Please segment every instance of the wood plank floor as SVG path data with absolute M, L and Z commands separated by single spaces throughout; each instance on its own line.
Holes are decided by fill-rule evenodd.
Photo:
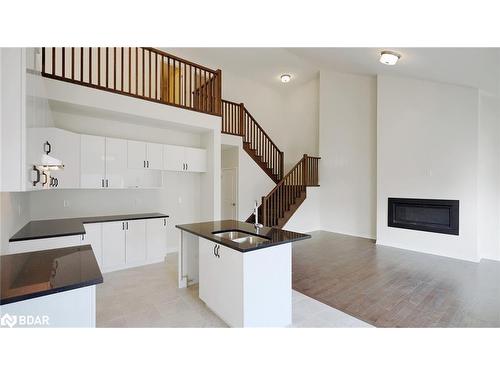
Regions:
M 337 309 L 378 327 L 500 327 L 500 262 L 486 261 L 475 263 L 376 245 L 373 240 L 322 231 L 312 232 L 312 239 L 298 242 L 293 244 L 293 289 Z

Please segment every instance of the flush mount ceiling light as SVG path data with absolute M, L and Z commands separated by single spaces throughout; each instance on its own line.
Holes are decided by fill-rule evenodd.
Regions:
M 380 62 L 386 65 L 395 65 L 401 57 L 401 55 L 395 52 L 389 51 L 382 51 L 380 55 Z
M 291 79 L 291 75 L 289 74 L 282 74 L 280 77 L 282 83 L 288 83 Z

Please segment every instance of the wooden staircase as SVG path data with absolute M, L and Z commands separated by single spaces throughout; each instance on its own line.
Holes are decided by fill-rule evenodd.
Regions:
M 312 186 L 319 186 L 318 181 L 318 169 L 319 157 L 311 157 L 305 154 L 301 160 L 295 165 L 271 191 L 268 195 L 262 197 L 262 201 L 259 207 L 259 223 L 272 227 L 283 228 L 284 226 L 307 197 L 307 187 Z M 255 215 L 253 214 L 245 221 L 250 222 L 255 222 Z
M 222 133 L 234 135 L 243 137 L 243 148 L 259 166 L 276 184 L 275 188 L 266 196 L 262 198 L 262 202 L 259 211 L 259 222 L 267 226 L 282 228 L 306 198 L 308 186 L 318 186 L 318 170 L 319 157 L 311 157 L 306 155 L 283 177 L 283 171 L 284 153 L 280 150 L 245 107 L 243 103 L 237 103 L 222 99 Z M 254 222 L 255 218 L 253 213 L 246 222 Z
M 158 103 L 169 105 L 222 117 L 222 133 L 243 137 L 243 149 L 276 184 L 272 191 L 262 199 L 259 222 L 265 225 L 282 228 L 305 199 L 308 186 L 318 186 L 318 167 L 319 157 L 312 157 L 305 155 L 285 176 L 284 171 L 284 154 L 245 107 L 243 103 L 236 103 L 222 99 L 222 72 L 172 55 L 160 50 L 148 47 L 68 47 L 52 48 L 42 47 L 42 76 L 63 81 Z M 253 214 L 247 221 L 254 221 Z

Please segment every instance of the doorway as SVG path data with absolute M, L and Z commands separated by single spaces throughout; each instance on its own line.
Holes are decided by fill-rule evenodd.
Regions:
M 237 168 L 223 168 L 221 171 L 221 205 L 222 203 L 221 212 L 221 216 L 222 220 L 237 220 L 238 217 L 237 212 Z

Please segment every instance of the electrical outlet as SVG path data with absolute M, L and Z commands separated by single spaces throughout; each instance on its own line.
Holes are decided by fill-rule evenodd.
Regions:
M 70 202 L 67 200 L 63 200 L 63 207 L 68 207 L 70 206 Z

